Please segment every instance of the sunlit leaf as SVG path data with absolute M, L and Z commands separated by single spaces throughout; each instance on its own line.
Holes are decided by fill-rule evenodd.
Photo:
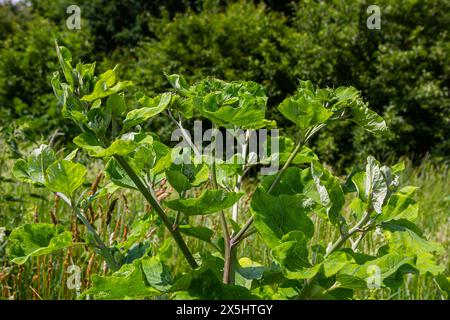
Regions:
M 68 247 L 72 245 L 72 234 L 68 231 L 64 231 L 64 228 L 60 225 L 55 225 L 43 223 L 35 223 L 33 224 L 26 224 L 15 229 L 11 233 L 8 239 L 8 251 L 13 262 L 20 265 L 25 263 L 30 257 L 35 257 L 49 254 Z
M 165 204 L 170 208 L 176 211 L 180 211 L 189 216 L 194 215 L 203 215 L 208 214 L 217 213 L 232 206 L 235 203 L 243 196 L 243 193 L 229 192 L 221 190 L 206 190 L 197 198 L 178 199 L 174 200 L 166 201 Z

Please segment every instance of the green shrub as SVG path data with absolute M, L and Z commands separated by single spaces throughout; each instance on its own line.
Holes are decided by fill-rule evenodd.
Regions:
M 5 5 L 0 7 L 0 16 L 4 17 L 1 28 L 10 32 L 5 33 L 0 45 L 0 126 L 11 126 L 13 122 L 32 132 L 32 136 L 49 133 L 57 128 L 61 131 L 68 131 L 67 126 L 62 125 L 58 118 L 59 112 L 51 93 L 51 81 L 52 72 L 56 67 L 56 56 L 52 47 L 54 39 L 59 39 L 63 43 L 70 43 L 76 53 L 81 57 L 85 57 L 89 44 L 89 35 L 85 32 L 74 32 L 53 24 L 46 19 L 31 13 L 27 7 L 18 8 L 11 6 Z

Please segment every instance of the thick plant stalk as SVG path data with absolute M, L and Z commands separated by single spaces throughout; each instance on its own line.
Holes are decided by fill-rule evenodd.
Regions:
M 245 173 L 245 166 L 247 157 L 248 147 L 250 135 L 250 130 L 246 130 L 245 135 L 245 140 L 242 146 L 242 155 L 244 163 L 244 175 Z M 232 218 L 236 223 L 238 219 L 238 214 L 241 201 L 242 200 L 239 200 L 233 205 L 232 210 Z M 239 175 L 238 174 L 235 188 L 235 192 L 239 192 L 240 191 L 243 177 L 243 175 Z
M 234 281 L 234 277 L 233 264 L 234 266 L 233 257 L 233 251 L 231 245 L 231 239 L 225 215 L 222 210 L 219 214 L 221 226 L 222 226 L 224 241 L 224 264 L 223 279 L 223 283 L 228 284 L 232 284 Z M 211 180 L 213 188 L 216 189 L 218 188 L 216 174 L 216 170 L 215 161 L 212 162 L 211 169 Z
M 168 218 L 160 204 L 150 191 L 145 185 L 125 159 L 122 156 L 114 155 L 114 158 L 125 171 L 129 177 L 134 183 L 138 189 L 153 208 L 171 234 L 190 266 L 194 269 L 198 267 L 198 265 L 191 253 L 180 233 L 178 230 L 173 228 L 172 224 Z
M 224 264 L 223 279 L 223 283 L 227 284 L 231 284 L 234 282 L 233 261 L 233 251 L 231 245 L 231 238 L 226 219 L 225 215 L 222 210 L 219 215 L 223 233 L 224 241 Z M 176 120 L 173 116 L 169 110 L 167 113 L 172 122 L 180 129 L 184 138 L 194 151 L 195 155 L 201 157 L 201 153 L 192 141 L 192 140 L 186 132 L 188 131 L 182 126 L 181 122 Z M 214 189 L 218 189 L 218 186 L 216 176 L 216 170 L 215 161 L 212 162 L 211 169 L 211 184 Z

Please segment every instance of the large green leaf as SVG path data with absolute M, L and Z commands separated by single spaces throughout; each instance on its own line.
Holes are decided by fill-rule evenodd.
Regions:
M 170 291 L 176 293 L 175 299 L 189 299 L 232 300 L 236 299 L 238 297 L 245 300 L 254 299 L 249 290 L 244 287 L 236 285 L 227 285 L 223 284 L 219 277 L 221 273 L 220 269 L 223 264 L 223 260 L 209 256 L 202 258 L 202 263 L 200 267 L 182 276 L 175 282 Z
M 364 289 L 379 285 L 383 287 L 383 281 L 397 272 L 404 265 L 413 263 L 413 259 L 408 256 L 401 255 L 394 253 L 390 253 L 380 257 L 366 262 L 362 264 L 354 263 L 346 264 L 339 272 L 336 277 L 336 281 L 338 281 L 341 288 L 358 289 Z
M 115 140 L 111 145 L 106 148 L 102 147 L 99 142 L 93 134 L 88 132 L 86 132 L 74 138 L 74 143 L 80 147 L 88 151 L 89 155 L 93 157 L 107 157 L 115 155 L 123 156 L 128 154 L 132 152 L 136 149 L 138 145 L 143 144 L 152 144 L 153 140 L 152 136 L 142 133 L 137 133 L 133 132 L 122 135 L 119 139 Z
M 382 207 L 386 198 L 388 189 L 387 190 L 387 185 L 379 164 L 374 157 L 370 156 L 367 159 L 366 171 L 365 190 L 365 194 L 366 198 L 370 202 L 373 209 L 376 213 L 382 213 Z
M 311 173 L 316 189 L 311 189 L 305 194 L 313 199 L 327 208 L 328 218 L 332 224 L 340 224 L 344 219 L 341 214 L 341 210 L 345 203 L 345 199 L 343 191 L 338 178 L 335 177 L 318 162 L 311 162 Z
M 272 254 L 275 260 L 284 268 L 290 271 L 296 271 L 299 269 L 307 268 L 311 266 L 311 265 L 308 259 L 308 238 L 300 231 L 292 231 L 282 237 L 281 244 L 275 246 L 272 250 Z
M 343 267 L 350 263 L 355 262 L 354 260 L 348 253 L 340 251 L 336 251 L 331 254 L 321 263 L 323 267 L 325 277 L 330 277 L 334 275 L 340 271 Z
M 180 193 L 188 190 L 193 187 L 197 187 L 208 180 L 209 176 L 209 169 L 207 165 L 203 163 L 196 165 L 192 163 L 187 164 L 181 164 L 179 165 L 171 164 L 170 168 L 166 172 L 166 176 L 170 184 Z
M 133 110 L 129 112 L 123 122 L 124 130 L 146 121 L 149 119 L 162 112 L 170 105 L 172 96 L 168 93 L 163 93 L 165 94 L 160 95 L 155 98 L 151 98 L 144 96 L 139 99 L 139 102 L 145 106 L 142 108 Z
M 314 225 L 307 215 L 309 208 L 308 198 L 302 195 L 288 195 L 272 196 L 263 191 L 261 188 L 258 188 L 252 196 L 251 207 L 255 219 L 254 224 L 260 234 L 269 247 L 273 248 L 279 244 L 284 235 L 292 231 L 302 231 L 308 238 L 312 237 L 314 230 Z
M 416 257 L 415 266 L 421 274 L 425 274 L 429 272 L 434 275 L 436 275 L 444 271 L 445 267 L 436 263 L 436 255 L 444 254 L 444 249 L 440 244 L 425 240 L 425 239 L 418 235 L 413 231 L 407 228 L 402 229 L 404 230 L 392 232 L 387 231 L 386 236 L 389 242 L 389 252 L 408 257 Z
M 223 190 L 205 190 L 199 198 L 178 199 L 165 202 L 166 206 L 176 211 L 180 211 L 189 216 L 194 215 L 202 215 L 216 213 L 221 211 L 230 207 L 235 203 L 243 196 L 242 192 L 237 193 L 235 192 L 227 192 Z
M 385 177 L 378 161 L 374 157 L 370 156 L 367 158 L 366 171 L 364 172 L 359 172 L 354 175 L 351 179 L 355 186 L 359 196 L 367 205 L 367 202 L 372 209 L 377 213 L 381 213 L 385 201 L 388 195 L 388 186 Z
M 343 219 L 340 212 L 345 202 L 344 195 L 339 180 L 335 177 L 318 162 L 315 161 L 311 163 L 311 167 L 303 170 L 296 167 L 292 167 L 288 168 L 283 176 L 277 184 L 272 190 L 271 195 L 288 194 L 286 195 L 302 194 L 311 199 L 317 204 L 316 207 L 325 207 L 330 221 L 335 225 Z M 267 191 L 275 180 L 275 176 L 268 176 L 263 180 L 262 185 L 263 189 Z
M 158 280 L 158 273 L 156 269 L 153 273 L 148 267 L 155 267 L 157 264 L 156 259 L 146 263 L 146 269 L 147 273 L 144 272 L 141 260 L 136 260 L 131 264 L 122 265 L 121 269 L 109 276 L 102 276 L 94 274 L 92 277 L 92 284 L 91 288 L 83 293 L 82 297 L 89 295 L 94 299 L 105 300 L 128 299 L 142 299 L 162 294 L 161 291 L 146 284 L 147 279 L 154 283 L 159 287 L 165 287 L 165 280 L 162 279 L 163 275 L 159 273 L 160 278 Z
M 170 270 L 161 260 L 159 256 L 152 256 L 154 257 L 145 258 L 141 260 L 142 268 L 145 278 L 151 287 L 156 289 L 162 292 L 168 291 L 170 289 L 172 281 Z
M 69 85 L 73 86 L 74 82 L 73 79 L 71 61 L 72 61 L 72 57 L 70 51 L 65 47 L 56 45 L 56 51 L 58 59 L 59 62 L 66 80 Z
M 207 79 L 190 88 L 189 91 L 189 100 L 193 105 L 195 109 L 218 126 L 236 126 L 245 129 L 257 129 L 268 126 L 273 127 L 276 123 L 265 119 L 265 115 L 267 102 L 267 98 L 262 87 L 257 83 L 249 81 L 236 81 L 229 83 L 216 79 Z
M 26 224 L 13 230 L 8 239 L 8 251 L 13 262 L 20 265 L 25 263 L 30 257 L 35 257 L 45 255 L 68 247 L 72 245 L 72 234 L 68 231 L 64 231 L 64 228 L 60 225 L 55 225 L 43 223 L 37 223 L 33 224 Z
M 387 133 L 388 129 L 384 120 L 384 119 L 375 112 L 369 109 L 364 103 L 360 103 L 359 105 L 352 109 L 352 116 L 351 120 L 368 131 L 375 134 L 383 135 Z
M 33 150 L 26 160 L 20 159 L 14 164 L 13 171 L 13 175 L 19 180 L 23 182 L 36 184 L 39 185 L 45 185 L 45 177 L 47 168 L 56 160 L 54 153 L 47 145 L 43 144 L 37 148 Z
M 125 100 L 123 94 L 113 94 L 108 98 L 107 102 L 107 106 L 110 111 L 111 109 L 112 115 L 116 116 L 120 116 L 125 112 L 127 108 Z
M 269 137 L 265 140 L 263 145 L 264 149 L 264 153 L 263 157 L 260 162 L 262 164 L 268 164 L 272 161 L 278 161 L 280 165 L 283 165 L 288 159 L 295 147 L 295 143 L 292 139 L 282 136 L 277 137 Z M 314 160 L 318 160 L 317 156 L 311 149 L 306 146 L 302 146 L 300 150 L 296 155 L 292 161 L 292 164 L 302 164 L 309 163 Z M 272 150 L 272 143 L 274 146 L 278 146 L 278 150 Z
M 131 81 L 117 82 L 116 75 L 116 66 L 113 70 L 109 70 L 100 75 L 94 86 L 94 88 L 91 94 L 83 96 L 81 100 L 83 101 L 90 102 L 115 94 L 132 85 Z
M 167 169 L 166 174 L 167 179 L 172 187 L 180 194 L 185 191 L 190 189 L 192 186 L 189 180 L 182 172 L 173 170 L 168 170 Z
M 75 190 L 79 188 L 84 182 L 87 170 L 83 165 L 66 160 L 59 160 L 48 167 L 47 171 L 46 181 L 46 185 L 51 191 L 56 192 L 60 192 L 67 196 L 67 197 L 71 198 Z
M 274 188 L 272 188 L 271 195 L 277 196 L 283 194 L 289 195 L 300 194 L 304 192 L 305 187 L 310 179 L 308 179 L 309 172 L 307 170 L 303 170 L 297 167 L 289 167 Z M 277 176 L 275 175 L 265 177 L 262 182 L 261 187 L 267 192 L 270 188 Z
M 417 218 L 418 212 L 418 205 L 414 199 L 413 200 L 413 195 L 417 188 L 412 186 L 408 186 L 401 189 L 390 197 L 386 205 L 382 209 L 382 213 L 377 218 L 378 221 L 388 221 L 394 219 L 396 220 L 401 219 L 407 219 L 413 221 Z
M 199 239 L 208 243 L 211 243 L 211 240 L 213 236 L 213 231 L 210 229 L 206 227 L 201 227 L 203 226 L 196 227 L 188 225 L 180 225 L 178 228 L 179 231 L 187 236 L 195 237 L 195 238 Z
M 142 144 L 137 147 L 133 156 L 132 161 L 135 167 L 141 171 L 144 171 L 145 173 L 149 173 L 150 171 L 154 166 L 156 162 L 157 158 L 157 154 L 156 152 L 153 143 L 152 145 L 146 144 Z
M 176 74 L 169 75 L 165 73 L 165 76 L 169 82 L 172 86 L 174 88 L 179 92 L 185 94 L 189 90 L 189 86 L 186 81 L 185 78 L 180 75 Z
M 295 96 L 286 99 L 280 104 L 278 108 L 281 113 L 288 119 L 297 125 L 300 129 L 304 130 L 319 124 L 325 123 L 332 115 L 332 111 L 326 108 L 322 105 L 320 101 L 304 96 Z
M 105 167 L 105 172 L 107 177 L 115 184 L 121 187 L 126 188 L 137 189 L 136 185 L 134 183 L 128 175 L 118 163 L 113 158 L 108 161 L 108 162 Z

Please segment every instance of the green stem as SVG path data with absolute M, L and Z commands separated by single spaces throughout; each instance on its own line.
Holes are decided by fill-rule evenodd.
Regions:
M 233 259 L 234 253 L 233 255 L 233 250 L 230 243 L 230 234 L 229 230 L 224 211 L 221 211 L 219 214 L 220 222 L 222 227 L 224 240 L 224 259 L 223 282 L 225 284 L 232 284 L 234 281 L 234 273 L 233 266 L 234 264 Z M 210 168 L 211 172 L 211 182 L 213 189 L 218 189 L 217 177 L 216 176 L 216 160 L 214 157 Z M 213 151 L 215 152 L 216 145 Z M 214 141 L 215 144 L 215 138 Z
M 290 166 L 298 153 L 304 145 L 306 141 L 306 138 L 303 142 L 301 139 L 290 155 L 286 162 L 282 168 L 277 174 L 274 180 L 266 193 L 270 194 L 274 189 L 284 175 L 287 170 Z M 242 240 L 243 240 L 247 230 L 252 224 L 254 220 L 253 216 L 247 220 L 245 224 L 231 241 L 232 246 L 236 245 Z
M 198 267 L 198 265 L 191 253 L 180 233 L 177 229 L 173 230 L 172 224 L 165 213 L 164 210 L 158 201 L 152 194 L 148 187 L 146 186 L 128 163 L 122 156 L 114 155 L 114 158 L 125 171 L 129 177 L 134 183 L 139 191 L 141 192 L 144 197 L 154 209 L 157 214 L 171 234 L 190 266 L 194 269 Z
M 363 226 L 370 220 L 370 210 L 367 210 L 365 214 L 357 224 L 345 234 L 341 234 L 339 238 L 324 255 L 324 259 L 325 259 L 338 249 L 342 247 L 346 240 L 348 240 L 351 236 L 360 231 Z M 307 280 L 305 284 L 296 299 L 302 299 L 308 295 L 312 287 L 313 282 L 314 283 L 318 276 L 317 275 Z
M 116 261 L 111 253 L 110 249 L 106 245 L 102 240 L 99 235 L 95 229 L 90 223 L 86 217 L 81 213 L 80 209 L 72 204 L 74 202 L 61 193 L 57 192 L 54 194 L 64 201 L 68 206 L 74 210 L 78 219 L 85 225 L 88 230 L 93 236 L 101 253 L 111 270 L 115 271 L 120 269 L 120 265 Z

